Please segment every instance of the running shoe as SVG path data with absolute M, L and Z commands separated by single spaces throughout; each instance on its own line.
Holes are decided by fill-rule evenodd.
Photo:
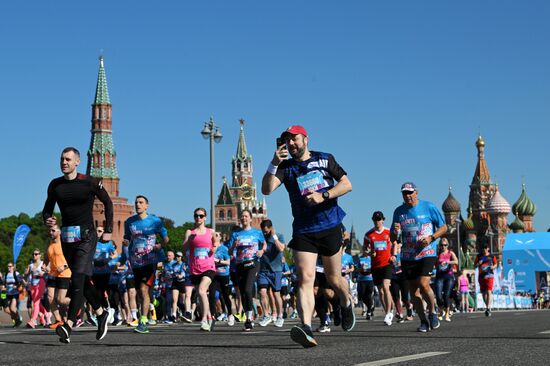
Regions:
M 141 334 L 145 334 L 149 333 L 148 327 L 146 323 L 141 322 L 140 321 L 138 325 L 134 330 L 134 331 Z
M 189 312 L 185 312 L 182 317 L 184 321 L 188 323 L 192 323 L 192 314 Z
M 271 323 L 273 320 L 271 316 L 263 316 L 259 323 L 260 326 L 264 327 Z
M 235 318 L 233 314 L 230 314 L 228 318 L 228 326 L 234 326 L 235 322 Z
M 110 315 L 108 311 L 103 311 L 102 315 L 97 316 L 97 319 L 98 327 L 96 335 L 96 339 L 99 340 L 103 339 L 107 333 L 108 329 L 108 323 L 109 317 Z
M 115 313 L 115 309 L 111 308 L 109 308 L 107 309 L 108 315 L 108 323 L 112 325 L 115 319 L 114 315 Z
M 389 312 L 391 313 L 387 313 L 384 319 L 384 323 L 389 326 L 393 325 L 392 324 L 393 317 L 393 313 Z
M 291 319 L 295 319 L 298 318 L 298 314 L 297 310 L 293 310 L 293 311 L 290 316 Z
M 98 326 L 97 319 L 95 316 L 91 315 L 92 316 L 89 316 L 85 322 L 86 324 L 93 325 L 95 327 L 97 327 Z
M 444 320 L 447 322 L 451 322 L 451 318 L 449 313 L 447 313 Z
M 201 323 L 200 330 L 205 331 L 210 331 L 211 329 L 209 324 L 207 320 L 202 320 Z
M 139 321 L 138 319 L 134 319 L 132 322 L 128 323 L 128 326 L 133 327 L 137 327 L 139 325 Z
M 369 312 L 367 312 L 366 316 L 366 320 L 372 320 L 373 318 L 373 314 Z
M 407 308 L 406 320 L 408 321 L 412 321 L 413 319 L 413 312 L 411 308 Z
M 318 329 L 317 327 L 316 332 L 325 333 L 329 333 L 331 330 L 328 324 L 322 324 Z
M 219 315 L 216 320 L 219 321 L 227 321 L 227 314 L 223 313 Z
M 274 323 L 275 327 L 279 327 L 279 328 L 283 327 L 284 323 L 284 318 L 282 317 L 277 317 L 276 321 Z
M 114 326 L 118 326 L 122 324 L 123 323 L 122 319 L 118 318 L 116 318 L 112 324 Z
M 430 313 L 428 316 L 429 324 L 431 329 L 436 329 L 440 327 L 440 322 L 436 313 Z
M 317 342 L 314 338 L 311 330 L 311 326 L 303 325 L 301 326 L 295 326 L 291 328 L 290 335 L 291 339 L 305 348 L 309 348 L 317 346 Z
M 78 328 L 84 324 L 84 321 L 80 318 L 79 317 L 76 321 L 75 326 L 74 324 L 74 328 Z
M 170 324 L 169 325 L 174 323 L 171 319 L 171 317 L 166 318 L 163 322 L 166 324 Z
M 420 325 L 417 329 L 418 332 L 421 332 L 425 333 L 429 331 L 430 329 L 430 324 L 426 321 L 427 322 L 422 321 Z
M 21 326 L 22 322 L 21 316 L 20 318 L 19 316 L 14 322 L 13 328 L 17 328 L 17 327 Z
M 63 324 L 63 322 L 62 321 L 58 321 L 54 323 L 49 326 L 50 329 L 55 329 L 59 326 Z
M 243 331 L 247 332 L 252 331 L 254 327 L 254 323 L 250 320 L 246 320 L 244 324 L 244 326 Z
M 214 318 L 208 320 L 209 328 L 210 326 L 210 331 L 213 331 L 216 323 L 216 318 L 212 317 Z
M 490 309 L 486 309 L 485 314 L 486 317 L 490 317 L 492 314 Z
M 35 327 L 36 327 L 34 322 L 30 321 L 26 323 L 26 328 L 35 329 Z
M 343 330 L 346 331 L 350 331 L 354 328 L 355 324 L 355 315 L 353 307 L 353 304 L 349 304 L 351 305 L 345 307 L 341 307 L 341 321 L 342 319 L 341 325 Z M 334 323 L 336 326 L 336 320 L 335 318 Z
M 152 319 L 148 319 L 148 325 L 151 325 L 152 326 L 157 324 L 157 321 L 155 319 L 151 318 Z
M 71 328 L 68 324 L 64 323 L 63 323 L 55 329 L 56 333 L 59 337 L 59 341 L 62 343 L 66 343 L 66 344 L 70 343 L 70 340 Z
M 403 323 L 405 320 L 401 314 L 396 314 L 395 318 L 397 323 Z

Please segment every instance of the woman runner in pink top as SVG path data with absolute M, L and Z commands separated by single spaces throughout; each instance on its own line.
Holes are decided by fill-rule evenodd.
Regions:
M 469 312 L 469 303 L 468 299 L 469 293 L 469 282 L 468 278 L 464 272 L 460 271 L 459 272 L 458 283 L 461 296 L 461 311 L 465 312 Z
M 205 227 L 206 215 L 206 210 L 203 208 L 197 208 L 194 212 L 194 229 L 186 231 L 183 247 L 184 252 L 189 250 L 189 268 L 191 281 L 199 295 L 200 299 L 200 308 L 202 316 L 201 326 L 201 330 L 206 331 L 211 331 L 213 327 L 213 318 L 210 309 L 208 297 L 208 290 L 216 273 L 216 269 L 214 259 L 214 254 L 219 244 L 219 239 L 215 232 L 211 229 Z

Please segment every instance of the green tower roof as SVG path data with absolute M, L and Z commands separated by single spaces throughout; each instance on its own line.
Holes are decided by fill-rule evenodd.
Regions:
M 244 119 L 240 119 L 240 132 L 238 144 L 237 148 L 236 159 L 242 161 L 250 158 L 248 155 L 247 149 L 245 141 L 244 130 Z
M 100 65 L 96 89 L 96 92 L 94 101 L 94 105 L 104 104 L 105 105 L 111 105 L 110 101 L 107 84 L 106 76 L 104 66 L 104 61 L 103 56 L 99 56 Z

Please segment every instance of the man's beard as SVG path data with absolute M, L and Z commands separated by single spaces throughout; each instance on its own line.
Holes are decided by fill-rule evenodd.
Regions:
M 301 148 L 296 147 L 296 152 L 290 154 L 294 159 L 298 160 L 302 158 L 304 154 L 306 149 L 305 145 Z

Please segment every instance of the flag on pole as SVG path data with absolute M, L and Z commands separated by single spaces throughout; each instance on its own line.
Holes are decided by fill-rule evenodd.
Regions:
M 13 253 L 14 263 L 16 263 L 19 255 L 26 239 L 30 231 L 30 227 L 24 224 L 21 224 L 16 230 L 13 240 Z

